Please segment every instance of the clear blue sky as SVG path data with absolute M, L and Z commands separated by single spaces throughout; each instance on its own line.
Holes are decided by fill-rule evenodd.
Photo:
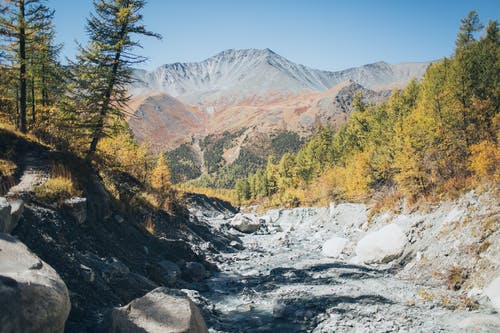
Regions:
M 142 41 L 144 49 L 137 51 L 150 59 L 142 68 L 153 68 L 166 63 L 200 61 L 228 48 L 269 48 L 292 61 L 315 68 L 327 70 L 338 70 L 383 60 L 391 63 L 434 60 L 452 54 L 460 20 L 472 9 L 477 10 L 483 23 L 490 19 L 500 19 L 500 1 L 496 0 L 398 0 L 253 0 L 149 0 L 143 12 L 145 25 L 151 30 L 162 34 L 163 41 L 147 38 Z M 57 11 L 55 20 L 59 41 L 64 43 L 64 55 L 70 58 L 74 57 L 76 47 L 75 40 L 85 44 L 84 24 L 92 6 L 92 0 L 50 0 L 46 3 Z

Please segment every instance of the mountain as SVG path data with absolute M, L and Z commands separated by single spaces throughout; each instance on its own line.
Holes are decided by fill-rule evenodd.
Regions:
M 415 63 L 391 64 L 380 62 L 336 72 L 323 71 L 296 64 L 268 49 L 260 50 L 250 49 L 246 50 L 227 50 L 199 63 L 177 63 L 162 66 L 151 72 L 140 70 L 135 71 L 136 82 L 128 89 L 133 96 L 129 107 L 134 112 L 128 123 L 139 142 L 148 142 L 154 151 L 173 151 L 169 156 L 175 179 L 187 179 L 234 165 L 230 175 L 242 175 L 263 164 L 270 154 L 278 155 L 298 149 L 303 140 L 313 134 L 319 126 L 340 126 L 347 120 L 353 109 L 353 98 L 356 93 L 361 93 L 364 101 L 370 103 L 379 103 L 387 100 L 391 88 L 404 86 L 413 78 L 421 78 L 429 63 Z M 232 177 L 215 177 L 222 187 L 231 186 L 234 181 Z
M 336 72 L 323 71 L 296 64 L 268 49 L 260 50 L 254 49 L 234 50 L 230 49 L 222 52 L 201 62 L 187 63 L 177 63 L 164 65 L 150 72 L 142 70 L 136 70 L 135 75 L 138 80 L 129 90 L 134 96 L 163 93 L 170 95 L 186 103 L 200 105 L 205 111 L 210 112 L 234 105 L 261 105 L 299 93 L 318 91 L 326 91 L 335 85 L 344 81 L 350 80 L 372 90 L 390 89 L 394 87 L 402 87 L 414 77 L 421 77 L 429 64 L 428 62 L 414 63 L 391 64 L 380 62 Z

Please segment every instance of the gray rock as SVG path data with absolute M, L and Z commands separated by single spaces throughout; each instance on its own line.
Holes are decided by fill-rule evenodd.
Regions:
M 229 225 L 235 229 L 241 232 L 246 233 L 251 233 L 255 232 L 259 230 L 261 226 L 261 222 L 255 215 L 251 214 L 242 214 L 238 213 L 240 214 L 236 214 L 230 222 Z
M 125 306 L 113 309 L 110 318 L 109 328 L 108 332 L 113 333 L 139 333 L 153 332 L 158 333 L 162 332 L 169 333 L 203 333 L 208 332 L 205 322 L 197 306 L 183 293 L 166 288 L 160 287 L 152 291 L 140 298 L 134 300 Z
M 70 310 L 70 302 L 67 287 L 54 269 L 42 261 L 35 255 L 22 243 L 14 237 L 4 234 L 0 234 L 0 274 L 5 278 L 2 278 L 1 296 L 10 295 L 17 298 L 8 298 L 14 309 L 16 302 L 20 303 L 20 308 L 7 324 L 15 328 L 19 319 L 23 325 L 22 332 L 44 333 L 53 332 L 63 332 L 66 320 Z M 4 321 L 3 312 L 0 316 Z
M 82 224 L 86 221 L 87 217 L 87 199 L 79 197 L 72 197 L 72 198 L 65 200 L 63 206 L 64 212 L 68 215 L 75 219 L 78 224 Z
M 116 222 L 121 224 L 122 223 L 125 221 L 123 217 L 117 214 L 116 213 L 113 217 Z
M 24 200 L 16 199 L 10 202 L 8 202 L 6 198 L 0 196 L 0 232 L 8 233 L 10 234 L 16 227 L 22 215 L 24 208 Z
M 130 271 L 128 267 L 116 258 L 112 257 L 105 261 L 101 271 L 101 275 L 106 282 L 112 282 L 113 280 L 122 278 L 128 275 Z
M 22 325 L 21 311 L 21 296 L 18 284 L 14 279 L 0 275 L 0 332 L 21 332 L 25 329 Z
M 479 327 L 485 328 L 489 326 L 490 327 L 500 328 L 500 319 L 497 315 L 481 314 L 473 314 L 468 316 L 459 322 L 457 326 L 463 329 L 469 329 L 471 332 Z
M 0 197 L 0 232 L 8 233 L 12 223 L 11 207 L 6 198 L 2 197 Z
M 153 268 L 153 279 L 165 285 L 170 286 L 174 286 L 181 275 L 181 270 L 179 266 L 175 263 L 167 260 L 161 260 L 157 266 Z
M 183 278 L 188 281 L 198 282 L 206 278 L 207 277 L 207 273 L 205 267 L 201 264 L 197 262 L 187 262 L 184 267 L 182 273 Z
M 500 313 L 500 276 L 498 276 L 492 281 L 484 291 L 485 295 L 489 298 L 493 306 L 496 310 L 496 311 Z
M 89 283 L 93 283 L 95 280 L 95 274 L 93 270 L 89 267 L 82 264 L 80 264 L 81 273 L 84 278 L 84 280 L 88 282 Z
M 12 227 L 11 231 L 14 230 L 18 223 L 24 211 L 24 201 L 20 199 L 17 199 L 10 202 L 11 209 L 12 223 Z

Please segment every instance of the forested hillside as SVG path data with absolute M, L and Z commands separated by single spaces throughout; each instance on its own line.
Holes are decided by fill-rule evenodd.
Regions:
M 413 81 L 403 90 L 395 90 L 387 103 L 376 105 L 364 104 L 359 97 L 355 101 L 356 110 L 345 125 L 335 132 L 330 128 L 324 128 L 295 154 L 285 154 L 279 161 L 271 156 L 265 169 L 261 169 L 246 179 L 238 181 L 235 187 L 239 201 L 269 197 L 266 202 L 270 205 L 327 202 L 333 199 L 342 200 L 361 200 L 377 192 L 393 197 L 413 199 L 428 196 L 439 198 L 445 195 L 456 193 L 485 179 L 495 182 L 499 180 L 500 151 L 498 145 L 498 137 L 500 126 L 499 106 L 500 90 L 500 35 L 497 21 L 489 21 L 484 31 L 477 15 L 473 10 L 462 22 L 456 42 L 456 49 L 453 55 L 431 65 L 421 82 Z
M 145 3 L 141 0 L 123 1 L 99 1 L 94 3 L 94 8 L 87 20 L 86 29 L 89 41 L 87 45 L 80 45 L 76 59 L 69 59 L 67 66 L 61 63 L 60 54 L 62 46 L 55 42 L 54 11 L 42 0 L 18 0 L 0 3 L 0 123 L 3 128 L 16 130 L 56 149 L 71 152 L 93 164 L 106 181 L 109 190 L 119 196 L 114 181 L 116 174 L 125 174 L 162 197 L 169 196 L 170 172 L 163 161 L 150 153 L 145 145 L 138 145 L 126 124 L 128 96 L 127 87 L 132 81 L 132 66 L 146 60 L 133 52 L 141 44 L 135 39 L 141 36 L 160 37 L 143 27 L 141 11 Z M 0 159 L 0 176 L 6 180 L 15 170 L 15 166 L 9 165 L 10 152 L 2 152 Z M 163 184 L 153 184 L 155 164 L 169 174 L 169 178 L 162 178 Z M 153 199 L 156 195 L 146 195 L 157 205 L 165 200 L 160 198 Z M 63 186 L 52 190 L 71 192 Z

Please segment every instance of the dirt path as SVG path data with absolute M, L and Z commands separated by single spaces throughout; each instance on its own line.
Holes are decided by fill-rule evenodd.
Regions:
M 9 189 L 7 196 L 13 196 L 22 197 L 26 193 L 33 191 L 34 187 L 41 185 L 49 178 L 50 172 L 50 163 L 48 157 L 41 153 L 37 154 L 36 152 L 29 152 L 23 157 L 21 165 L 23 171 L 19 183 Z

